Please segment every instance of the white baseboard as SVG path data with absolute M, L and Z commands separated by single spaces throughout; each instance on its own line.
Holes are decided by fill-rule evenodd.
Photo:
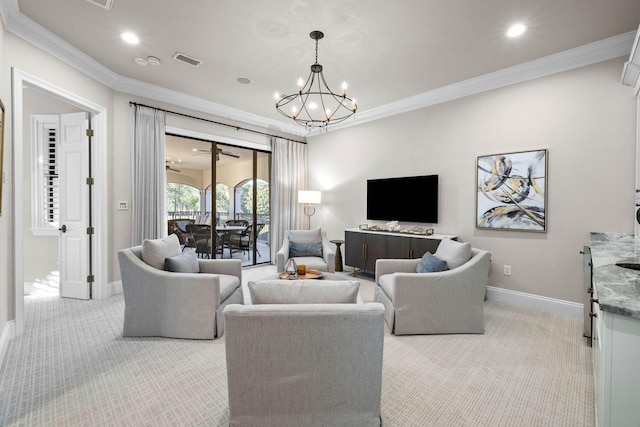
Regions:
M 510 304 L 515 306 L 543 311 L 552 314 L 571 318 L 580 319 L 584 319 L 583 304 L 536 295 L 527 293 L 489 286 L 487 288 L 487 299 L 494 301 Z
M 96 285 L 95 291 L 93 295 L 93 299 L 105 299 L 117 294 L 121 294 L 123 293 L 122 289 L 122 285 L 121 281 L 116 281 L 108 283 L 101 285 Z
M 15 321 L 10 319 L 5 325 L 0 336 L 0 367 L 1 369 L 10 341 L 15 338 Z
M 116 281 L 112 282 L 113 291 L 113 295 L 115 295 L 122 294 L 123 292 L 122 281 Z

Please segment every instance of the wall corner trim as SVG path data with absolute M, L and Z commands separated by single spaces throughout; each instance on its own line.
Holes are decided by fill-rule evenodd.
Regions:
M 537 310 L 560 316 L 578 319 L 583 319 L 583 304 L 521 292 L 491 286 L 487 286 L 487 299 L 493 301 L 505 303 L 524 308 Z

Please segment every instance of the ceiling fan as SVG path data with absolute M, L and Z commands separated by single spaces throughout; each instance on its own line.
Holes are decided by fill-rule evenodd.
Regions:
M 166 161 L 165 170 L 167 171 L 171 171 L 175 172 L 180 173 L 181 171 L 172 167 L 169 161 Z
M 219 160 L 221 154 L 224 155 L 236 158 L 240 158 L 240 156 L 234 153 L 226 151 L 220 148 L 217 148 L 216 159 L 217 160 Z M 197 149 L 195 154 L 195 155 L 206 154 L 211 154 L 211 149 Z

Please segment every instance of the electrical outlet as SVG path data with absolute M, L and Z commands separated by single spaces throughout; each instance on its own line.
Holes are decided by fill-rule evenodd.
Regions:
M 504 275 L 509 276 L 511 275 L 511 266 L 509 265 L 504 265 Z

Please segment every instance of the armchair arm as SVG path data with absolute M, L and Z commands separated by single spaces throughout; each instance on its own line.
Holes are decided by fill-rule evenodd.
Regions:
M 221 274 L 236 276 L 241 280 L 242 272 L 242 261 L 238 259 L 199 259 L 200 273 Z
M 276 260 L 277 272 L 281 272 L 285 270 L 284 269 L 286 263 L 289 258 L 289 240 L 286 235 L 282 246 L 279 250 L 276 255 Z
M 448 301 L 453 307 L 473 303 L 482 305 L 485 297 L 489 269 L 490 253 L 483 251 L 481 253 L 477 253 L 466 263 L 459 267 L 452 270 L 428 273 L 409 273 L 397 272 L 394 278 L 396 287 L 394 304 L 398 307 L 412 305 L 416 299 L 422 301 L 424 311 L 439 309 L 446 311 L 446 306 L 443 302 Z M 432 304 L 441 306 L 438 308 Z
M 136 302 L 151 298 L 162 300 L 162 295 L 169 295 L 171 301 L 182 301 L 188 295 L 195 293 L 201 293 L 200 302 L 204 305 L 211 304 L 215 307 L 220 304 L 219 285 L 219 276 L 211 274 L 178 273 L 159 270 L 146 264 L 129 250 L 123 250 L 118 252 L 123 287 L 123 291 L 130 307 L 135 306 Z M 208 289 L 213 287 L 213 292 Z
M 421 259 L 379 259 L 376 261 L 375 272 L 375 279 L 376 283 L 380 283 L 378 281 L 379 277 L 385 274 L 389 274 L 398 272 L 409 273 L 416 273 L 416 268 Z

